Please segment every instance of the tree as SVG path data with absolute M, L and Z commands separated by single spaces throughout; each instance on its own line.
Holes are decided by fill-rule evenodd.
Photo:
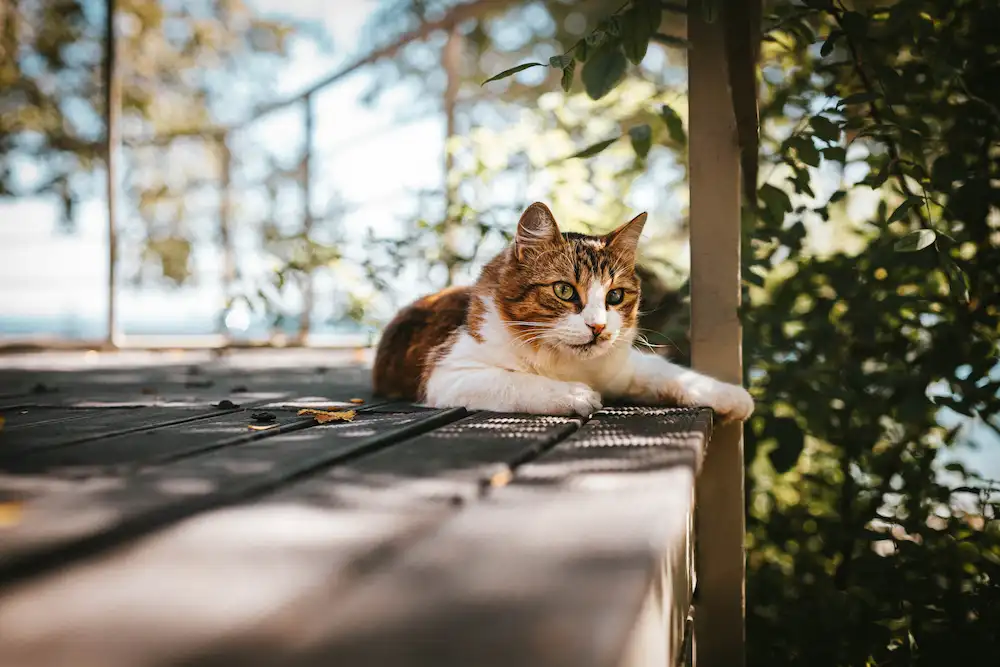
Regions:
M 182 227 L 191 180 L 200 184 L 217 173 L 206 174 L 205 165 L 219 164 L 215 143 L 207 144 L 208 160 L 177 161 L 165 137 L 189 134 L 199 138 L 209 128 L 242 119 L 271 89 L 266 83 L 287 53 L 289 37 L 302 27 L 257 16 L 243 0 L 202 0 L 180 3 L 122 0 L 117 3 L 120 75 L 122 82 L 122 129 L 130 143 L 150 142 L 144 150 L 129 151 L 126 161 L 130 198 L 144 226 L 140 248 L 162 266 L 162 275 L 177 282 L 187 278 L 191 233 Z M 0 26 L 0 106 L 0 196 L 56 196 L 63 204 L 64 224 L 72 225 L 76 203 L 99 192 L 98 168 L 102 162 L 105 123 L 103 65 L 105 3 L 79 0 L 7 0 Z M 162 168 L 165 163 L 173 164 L 170 175 Z
M 748 502 L 748 635 L 750 664 L 905 665 L 958 664 L 1000 650 L 1000 527 L 996 484 L 947 459 L 951 451 L 970 431 L 948 415 L 963 415 L 1000 433 L 997 365 L 1000 334 L 1000 178 L 1000 109 L 999 6 L 988 0 L 898 0 L 894 2 L 776 1 L 769 6 L 763 50 L 761 177 L 755 201 L 747 202 L 745 349 L 749 381 L 760 407 L 747 428 Z M 594 71 L 587 94 L 600 99 L 614 89 L 658 28 L 662 3 L 635 0 L 599 23 L 596 33 L 567 52 L 574 59 L 538 65 Z

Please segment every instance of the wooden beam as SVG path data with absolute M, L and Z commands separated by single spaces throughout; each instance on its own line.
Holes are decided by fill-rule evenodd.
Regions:
M 729 84 L 723 21 L 717 16 L 708 22 L 702 4 L 713 0 L 691 0 L 688 35 L 692 45 L 689 55 L 689 140 L 691 240 L 692 366 L 724 381 L 742 382 L 741 329 L 738 313 L 741 292 L 740 281 L 740 152 Z M 696 570 L 695 663 L 698 667 L 738 667 L 744 664 L 744 469 L 741 425 L 721 426 L 714 432 L 696 488 Z
M 728 65 L 729 82 L 741 153 L 744 194 L 748 201 L 755 201 L 756 196 L 759 143 L 759 116 L 757 98 L 758 83 L 756 75 L 760 49 L 762 8 L 760 0 L 744 0 L 725 5 L 722 18 L 725 26 L 726 54 Z

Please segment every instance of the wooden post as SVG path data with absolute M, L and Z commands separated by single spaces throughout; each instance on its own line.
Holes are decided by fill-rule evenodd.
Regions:
M 689 153 L 690 171 L 692 366 L 721 380 L 738 383 L 742 382 L 741 328 L 738 313 L 740 302 L 740 216 L 741 208 L 740 155 L 733 109 L 728 84 L 723 18 L 717 15 L 708 23 L 702 6 L 705 1 L 721 6 L 719 0 L 690 0 L 688 29 L 691 46 L 689 53 Z M 699 667 L 739 667 L 744 664 L 745 566 L 744 468 L 741 424 L 716 427 L 696 487 L 696 566 L 695 663 Z
M 116 0 L 106 0 L 105 70 L 104 74 L 106 127 L 105 138 L 107 215 L 108 231 L 108 292 L 107 335 L 105 346 L 110 349 L 115 349 L 119 343 L 117 308 L 117 226 L 116 222 L 118 189 L 119 120 L 121 104 L 120 78 L 117 71 L 117 37 L 115 25 L 116 7 Z
M 311 94 L 303 96 L 304 112 L 304 146 L 301 164 L 301 182 L 303 201 L 303 236 L 309 241 L 314 221 L 312 207 L 312 161 L 314 125 L 314 111 L 313 98 Z M 304 271 L 302 288 L 303 292 L 303 302 L 296 343 L 300 345 L 305 345 L 311 326 L 311 315 L 314 304 L 314 287 L 311 265 Z

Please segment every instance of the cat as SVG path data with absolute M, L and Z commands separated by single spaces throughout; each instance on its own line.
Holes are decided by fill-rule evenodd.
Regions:
M 387 397 L 419 402 L 436 408 L 454 407 L 501 412 L 588 416 L 602 407 L 605 400 L 618 400 L 635 404 L 709 407 L 724 421 L 744 421 L 754 412 L 753 398 L 742 386 L 725 383 L 634 348 L 641 285 L 635 270 L 637 246 L 648 214 L 641 214 L 603 237 L 561 232 L 550 208 L 537 201 L 522 213 L 513 242 L 484 268 L 473 286 L 451 288 L 422 298 L 401 310 L 388 325 L 378 345 L 373 370 L 374 392 Z

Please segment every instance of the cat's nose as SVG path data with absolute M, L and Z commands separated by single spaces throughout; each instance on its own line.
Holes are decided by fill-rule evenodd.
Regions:
M 590 324 L 589 327 L 593 333 L 594 337 L 597 337 L 605 330 L 606 326 L 605 324 Z

